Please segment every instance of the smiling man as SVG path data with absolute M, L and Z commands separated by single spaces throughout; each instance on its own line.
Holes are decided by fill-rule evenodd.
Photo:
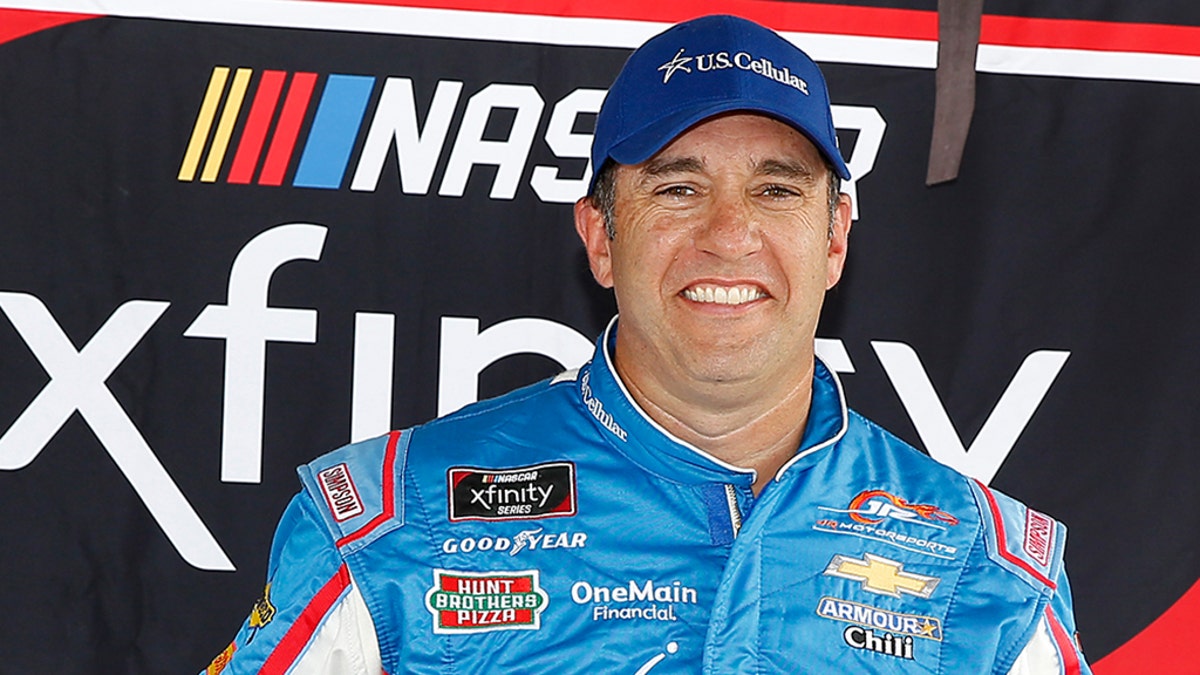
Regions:
M 840 279 L 850 223 L 850 199 L 830 189 L 831 176 L 818 149 L 797 129 L 760 113 L 728 112 L 700 121 L 646 160 L 633 166 L 610 164 L 601 176 L 602 190 L 612 192 L 611 208 L 587 197 L 576 204 L 576 221 L 597 281 L 615 289 L 622 320 L 615 341 L 615 367 L 635 401 L 669 432 L 727 462 L 757 470 L 756 493 L 796 451 L 810 406 L 814 358 L 813 341 L 824 293 Z
M 825 293 L 839 281 L 847 253 L 851 206 L 838 184 L 850 175 L 837 147 L 823 76 L 808 56 L 771 31 L 739 18 L 716 16 L 677 25 L 635 51 L 614 83 L 596 122 L 591 192 L 575 205 L 576 224 L 597 282 L 614 289 L 620 314 L 597 342 L 595 357 L 581 368 L 420 426 L 335 451 L 300 469 L 304 487 L 283 516 L 271 555 L 267 585 L 245 626 L 207 672 L 377 673 L 985 673 L 1031 675 L 1089 672 L 1073 638 L 1074 620 L 1063 561 L 1063 525 L 934 461 L 847 408 L 838 379 L 814 356 L 814 337 Z

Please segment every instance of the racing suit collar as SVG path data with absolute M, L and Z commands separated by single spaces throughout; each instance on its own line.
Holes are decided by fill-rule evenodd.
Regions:
M 685 484 L 720 482 L 749 487 L 757 478 L 754 470 L 732 465 L 673 435 L 648 416 L 633 399 L 616 371 L 612 356 L 619 317 L 614 317 L 598 340 L 593 359 L 581 369 L 577 382 L 577 390 L 584 408 L 605 431 L 613 446 L 648 471 Z M 780 478 L 790 468 L 822 454 L 820 450 L 834 444 L 845 431 L 847 415 L 840 384 L 829 370 L 817 359 L 814 381 L 813 401 L 799 451 L 796 456 L 781 468 L 776 477 Z

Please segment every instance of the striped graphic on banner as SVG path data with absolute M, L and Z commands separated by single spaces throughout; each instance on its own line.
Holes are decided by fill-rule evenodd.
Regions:
M 225 181 L 231 184 L 249 184 L 256 181 L 259 186 L 282 186 L 292 165 L 297 167 L 292 185 L 299 187 L 336 189 L 340 187 L 377 78 L 369 76 L 333 74 L 324 78 L 323 90 L 312 114 L 312 123 L 297 160 L 296 153 L 305 121 L 309 117 L 319 77 L 317 73 L 265 70 L 258 74 L 248 113 L 241 115 L 254 73 L 252 68 L 237 68 L 231 76 L 231 67 L 217 65 L 212 72 L 179 171 L 178 180 L 184 182 L 199 180 L 203 183 L 218 182 L 236 132 L 240 132 Z

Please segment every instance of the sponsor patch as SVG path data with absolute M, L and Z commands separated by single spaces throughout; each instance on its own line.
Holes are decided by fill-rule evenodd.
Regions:
M 927 504 L 914 504 L 887 491 L 875 489 L 862 491 L 852 498 L 846 508 L 823 506 L 816 507 L 828 515 L 820 517 L 813 526 L 814 530 L 857 537 L 885 543 L 892 546 L 942 559 L 954 560 L 959 548 L 936 540 L 945 531 L 959 524 L 959 519 L 935 505 Z M 906 525 L 915 525 L 925 529 L 915 534 L 904 531 Z
M 433 614 L 433 632 L 440 634 L 464 634 L 506 630 L 539 630 L 541 614 L 549 604 L 549 596 L 539 587 L 539 570 L 526 570 L 485 573 L 436 569 L 433 572 L 434 584 L 425 597 L 426 608 Z
M 578 605 L 592 605 L 592 621 L 623 620 L 677 621 L 676 605 L 695 605 L 698 601 L 698 591 L 694 588 L 685 586 L 679 581 L 663 584 L 648 580 L 640 582 L 632 580 L 625 585 L 609 586 L 596 586 L 584 581 L 576 581 L 571 588 L 572 601 Z
M 912 535 L 880 525 L 866 524 L 835 518 L 820 518 L 813 526 L 814 530 L 835 534 L 854 536 L 890 545 L 895 547 L 945 560 L 955 560 L 959 547 L 945 544 L 927 537 Z
M 442 550 L 446 554 L 486 552 L 505 552 L 512 557 L 524 551 L 559 549 L 572 549 L 586 547 L 587 534 L 580 532 L 545 533 L 543 528 L 523 530 L 512 537 L 491 536 L 448 538 L 443 541 Z
M 664 73 L 663 84 L 668 84 L 672 76 L 678 73 L 699 73 L 736 68 L 770 79 L 808 95 L 808 86 L 806 81 L 790 72 L 790 67 L 777 65 L 765 57 L 757 57 L 741 50 L 733 54 L 723 51 L 685 57 L 686 48 L 681 48 L 671 60 L 659 66 L 657 70 Z
M 615 420 L 612 415 L 605 410 L 602 402 L 594 396 L 590 384 L 590 370 L 585 372 L 581 381 L 581 392 L 582 400 L 588 410 L 603 427 L 623 441 L 627 440 L 628 434 Z
M 863 559 L 857 559 L 843 555 L 835 555 L 825 570 L 825 575 L 859 582 L 865 591 L 897 598 L 907 595 L 928 599 L 940 581 L 939 578 L 905 571 L 901 563 L 865 552 Z
M 1030 557 L 1044 567 L 1049 566 L 1051 553 L 1053 544 L 1054 522 L 1051 518 L 1032 509 L 1027 508 L 1023 548 Z
M 270 589 L 271 585 L 269 581 L 264 588 L 263 594 L 255 603 L 250 614 L 248 624 L 250 631 L 247 643 L 251 642 L 254 638 L 259 630 L 267 626 L 273 619 L 276 613 L 276 609 L 270 601 Z
M 573 516 L 577 513 L 574 463 L 567 462 L 553 462 L 517 468 L 493 469 L 469 467 L 452 467 L 447 472 L 449 496 L 449 520 L 453 522 L 476 520 L 489 521 L 522 520 Z
M 898 613 L 863 604 L 826 596 L 819 601 L 816 611 L 817 615 L 824 618 L 881 630 L 900 635 L 906 635 L 938 641 L 942 640 L 942 623 L 937 617 Z
M 365 509 L 352 479 L 347 465 L 343 463 L 326 469 L 317 474 L 318 482 L 332 514 L 336 521 L 341 522 L 362 514 Z
M 846 644 L 853 648 L 909 660 L 914 660 L 914 640 L 912 636 L 897 636 L 884 632 L 877 632 L 873 629 L 853 625 L 846 628 L 843 632 L 843 637 Z
M 236 649 L 236 641 L 229 644 L 226 648 L 213 659 L 206 669 L 205 675 L 219 675 L 226 667 L 230 662 Z
M 952 526 L 959 524 L 958 518 L 931 504 L 913 504 L 889 492 L 882 490 L 866 490 L 853 497 L 847 509 L 839 511 L 849 514 L 852 520 L 867 524 L 877 524 L 888 518 L 943 529 L 948 525 Z M 827 507 L 818 507 L 823 510 L 838 511 Z

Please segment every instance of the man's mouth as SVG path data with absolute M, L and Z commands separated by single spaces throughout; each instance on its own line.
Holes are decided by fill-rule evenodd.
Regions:
M 685 288 L 681 295 L 692 302 L 727 305 L 742 305 L 768 296 L 761 288 L 752 285 L 723 286 L 708 284 L 701 284 Z

